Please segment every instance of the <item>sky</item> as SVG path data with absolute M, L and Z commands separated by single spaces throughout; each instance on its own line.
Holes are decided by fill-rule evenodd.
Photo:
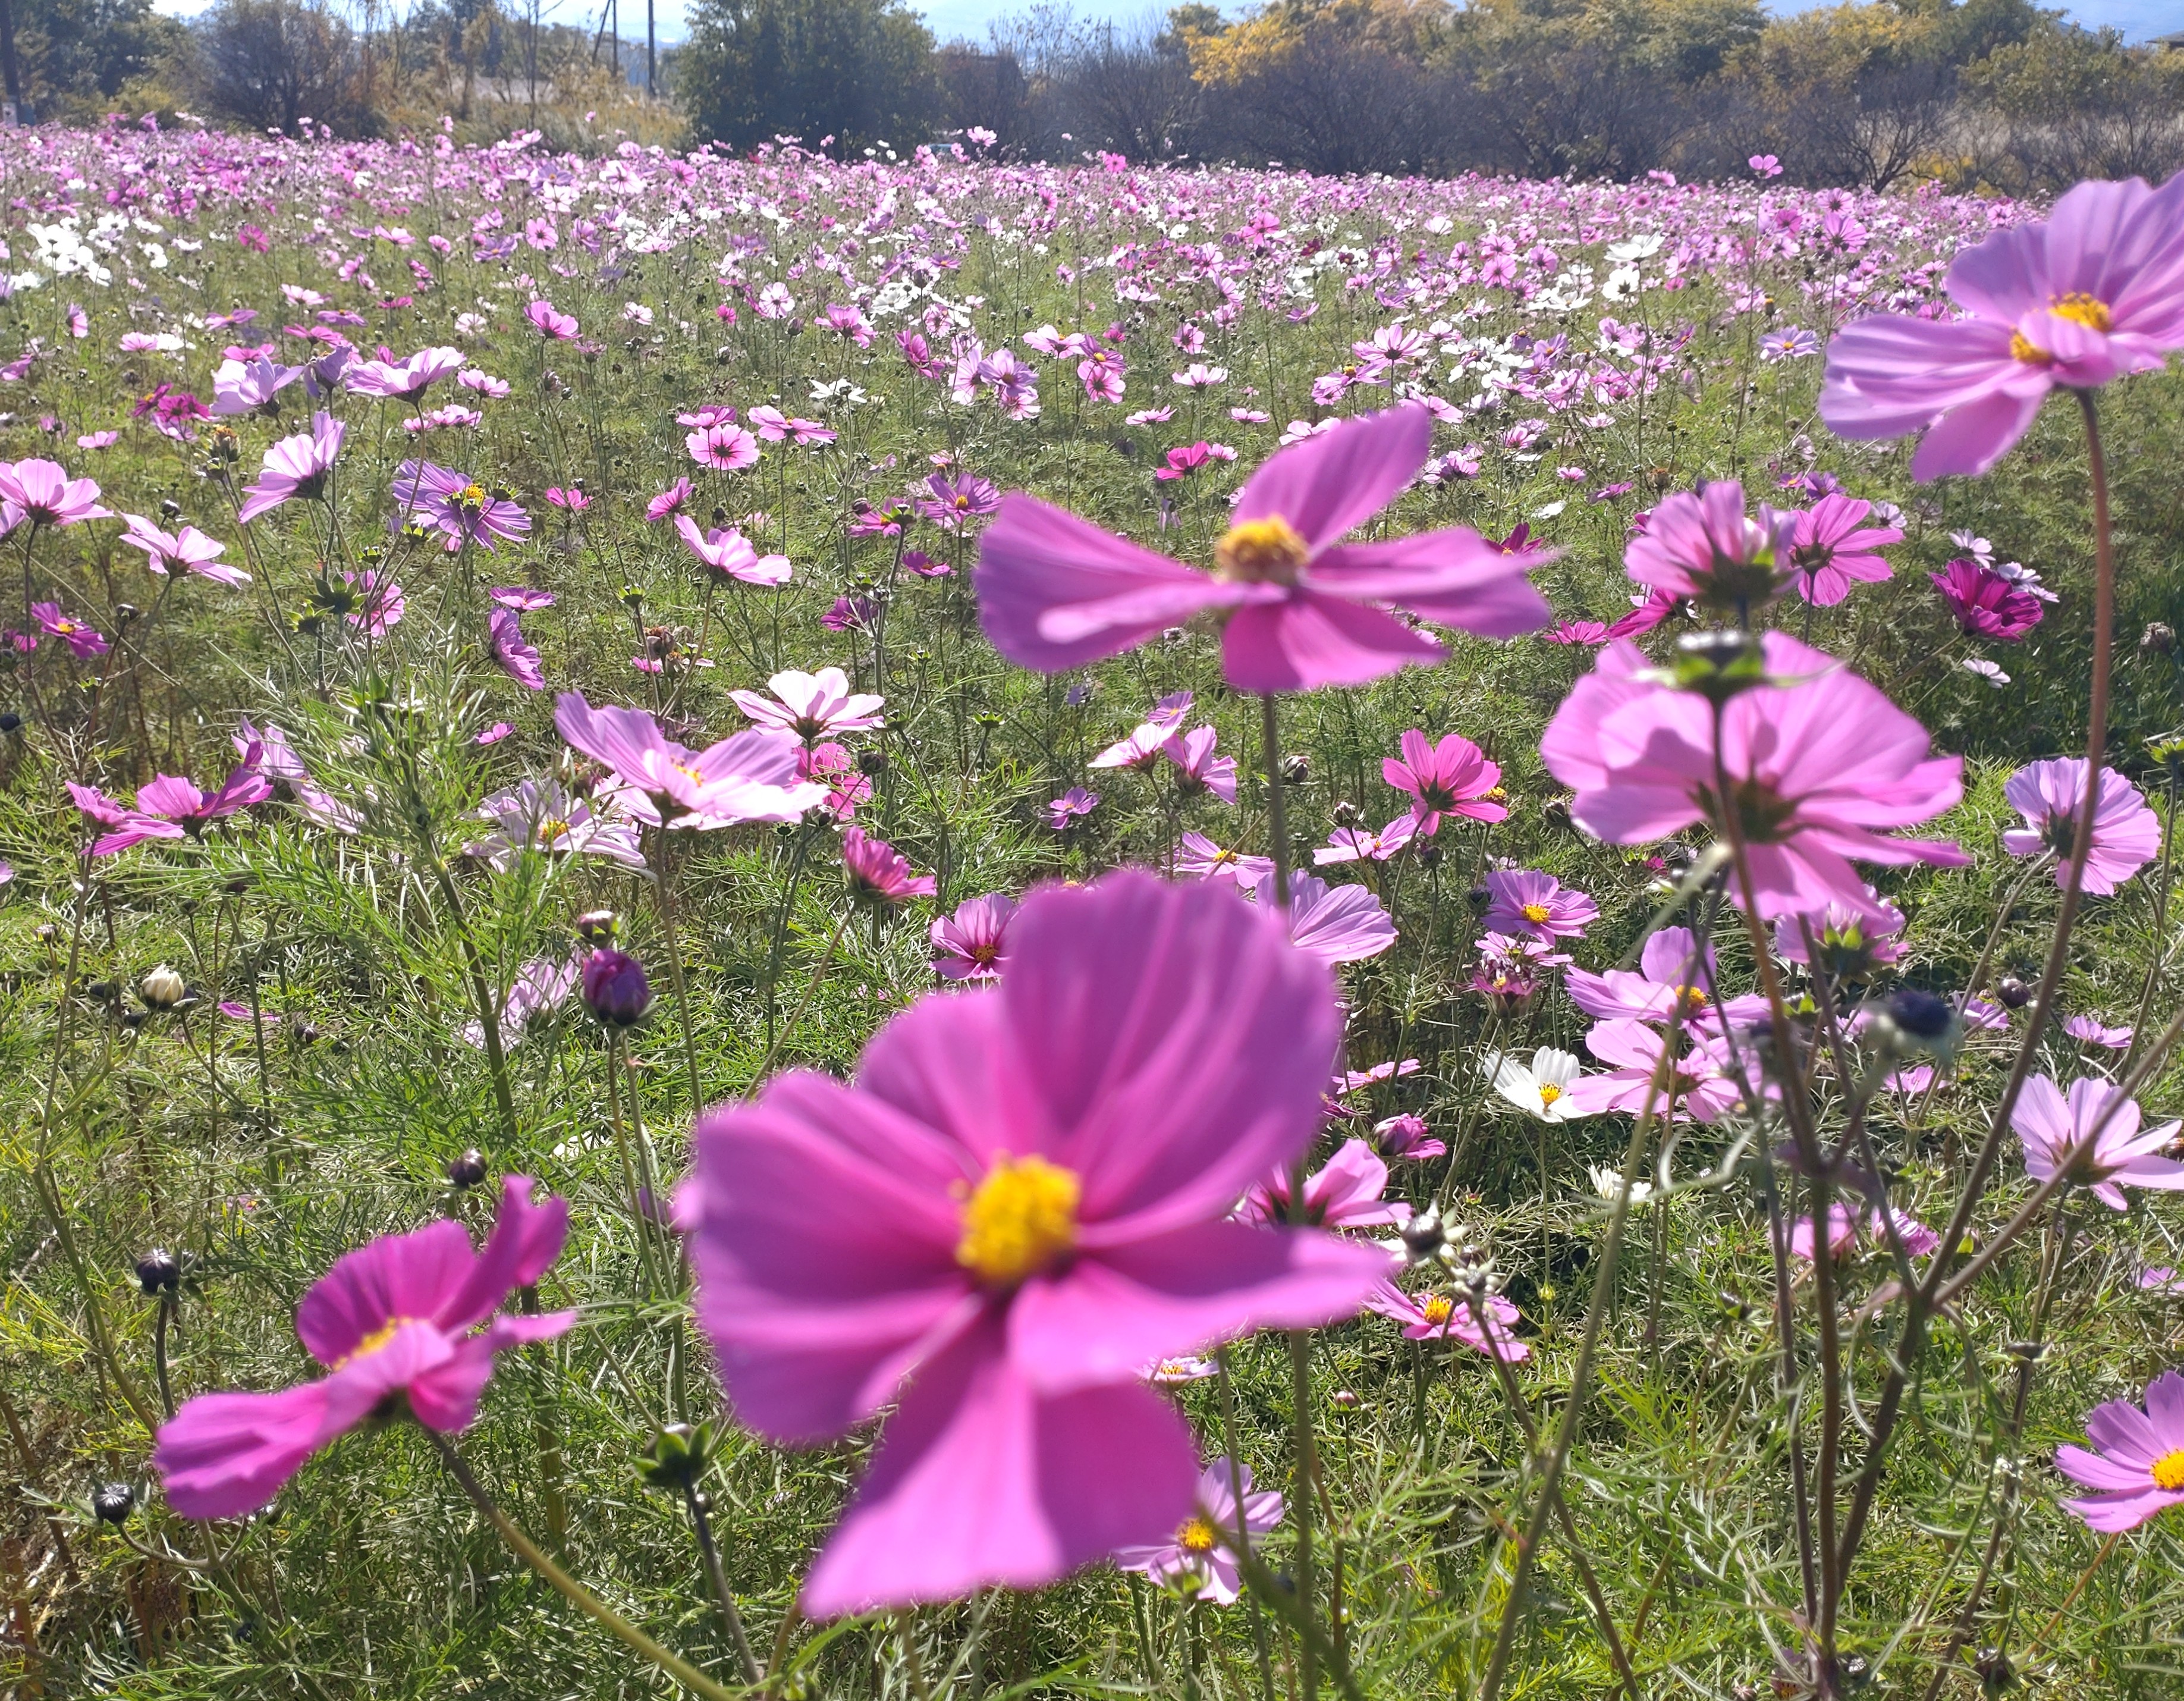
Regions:
M 2063 8 L 2077 21 L 2090 27 L 2114 26 L 2134 42 L 2184 26 L 2184 0 L 2064 0 Z M 909 0 L 941 41 L 966 38 L 983 44 L 991 20 L 1028 9 L 1028 0 Z M 1144 0 L 1075 0 L 1074 11 L 1082 20 L 1128 23 L 1167 8 Z M 542 14 L 557 22 L 596 22 L 601 0 L 544 0 Z M 655 0 L 657 37 L 663 45 L 679 41 L 684 33 L 684 0 Z M 626 36 L 642 37 L 644 0 L 621 0 Z M 158 10 L 179 16 L 194 15 L 209 0 L 153 0 Z M 1776 6 L 1777 10 L 1802 9 L 1794 1 Z M 1241 11 L 1233 2 L 1223 9 Z

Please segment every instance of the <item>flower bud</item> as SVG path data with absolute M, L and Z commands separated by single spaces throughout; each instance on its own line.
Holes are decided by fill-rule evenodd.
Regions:
M 118 1526 L 126 1523 L 136 1505 L 136 1492 L 132 1486 L 124 1482 L 114 1481 L 102 1484 L 94 1488 L 92 1497 L 92 1509 L 99 1522 Z
M 1758 636 L 1741 628 L 1718 628 L 1686 634 L 1678 640 L 1674 658 L 1668 670 L 1674 686 L 1696 692 L 1719 705 L 1749 688 L 1764 683 L 1764 663 Z
M 640 1455 L 636 1467 L 639 1480 L 647 1486 L 666 1490 L 690 1490 L 705 1475 L 716 1443 L 716 1433 L 710 1422 L 693 1425 L 681 1423 L 671 1424 L 659 1430 Z
M 614 947 L 593 950 L 584 960 L 581 974 L 582 995 L 588 1009 L 604 1023 L 623 1028 L 632 1027 L 644 1018 L 652 1002 L 651 989 L 642 965 L 636 958 Z
M 2176 629 L 2169 622 L 2157 621 L 2148 624 L 2142 636 L 2141 649 L 2148 652 L 2164 655 L 2173 655 L 2178 639 Z
M 583 912 L 574 918 L 572 925 L 579 938 L 590 944 L 610 944 L 619 936 L 620 921 L 617 913 L 607 908 Z
M 143 1294 L 148 1297 L 175 1292 L 179 1287 L 181 1271 L 179 1259 L 164 1247 L 153 1247 L 141 1256 L 136 1263 L 135 1272 Z
M 465 1151 L 449 1162 L 446 1172 L 449 1183 L 457 1189 L 466 1190 L 480 1185 L 487 1178 L 488 1169 L 481 1152 L 474 1147 Z
M 140 982 L 137 990 L 139 996 L 148 1008 L 157 1011 L 170 1010 L 181 1003 L 187 995 L 187 984 L 181 974 L 170 965 L 161 963 L 146 974 Z
M 2031 1001 L 2031 990 L 2021 978 L 2014 974 L 2006 974 L 1996 982 L 1994 990 L 2000 1002 L 2008 1008 L 2014 1010 L 2024 1008 Z

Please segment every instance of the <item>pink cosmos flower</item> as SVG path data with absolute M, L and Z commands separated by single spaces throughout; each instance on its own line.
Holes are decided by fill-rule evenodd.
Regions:
M 1624 555 L 1627 575 L 1653 590 L 1726 611 L 1754 608 L 1770 600 L 1790 582 L 1792 544 L 1801 516 L 1761 504 L 1756 518 L 1747 517 L 1743 486 L 1734 479 L 1708 482 L 1696 493 L 1676 493 L 1652 510 L 1646 529 L 1630 542 Z
M 1820 967 L 1838 979 L 1865 979 L 1875 969 L 1900 962 L 1904 953 L 1899 938 L 1907 921 L 1901 910 L 1869 888 L 1867 906 L 1855 909 L 1836 902 L 1808 915 L 1779 917 L 1774 928 L 1775 953 L 1787 962 L 1810 965 L 1816 955 Z M 1764 1019 L 1732 1015 L 1733 1021 Z
M 267 450 L 259 481 L 245 488 L 246 499 L 238 509 L 238 522 L 245 524 L 292 499 L 316 499 L 322 496 L 345 434 L 346 426 L 322 411 L 314 415 L 311 431 L 281 439 Z
M 964 902 L 952 916 L 936 917 L 929 927 L 929 937 L 934 953 L 933 965 L 937 974 L 950 981 L 981 981 L 998 979 L 1006 965 L 1007 928 L 1018 906 L 1014 900 L 1004 894 L 993 893 Z
M 650 499 L 646 510 L 648 521 L 655 522 L 671 516 L 681 515 L 693 496 L 693 488 L 688 477 L 678 477 L 670 486 Z
M 995 989 L 928 996 L 873 1038 L 852 1085 L 805 1071 L 776 1079 L 755 1101 L 710 1112 L 697 1125 L 695 1174 L 678 1202 L 699 1274 L 699 1305 L 738 1419 L 773 1440 L 808 1445 L 842 1435 L 892 1403 L 870 1471 L 807 1579 L 801 1605 L 812 1617 L 950 1598 L 992 1584 L 1037 1587 L 1123 1546 L 1162 1542 L 1190 1511 L 1199 1468 L 1187 1425 L 1137 1375 L 1145 1364 L 1266 1327 L 1310 1327 L 1351 1314 L 1387 1267 L 1386 1254 L 1322 1235 L 1228 1222 L 1230 1204 L 1253 1179 L 1301 1155 L 1313 1135 L 1341 1027 L 1327 973 L 1225 895 L 1125 872 L 1088 887 L 1035 893 L 1013 922 L 1009 971 Z M 856 1235 L 814 1235 L 811 1213 L 820 1203 Z
M 1928 820 L 1962 797 L 1960 757 L 1929 757 L 1925 730 L 1842 664 L 1776 630 L 1762 637 L 1763 666 L 1771 682 L 1736 694 L 1722 711 L 1724 755 L 1763 917 L 1815 911 L 1832 901 L 1869 910 L 1867 888 L 1848 860 L 1961 867 L 1970 860 L 1952 843 L 1883 837 L 1881 830 Z M 1572 815 L 1588 831 L 1614 844 L 1645 844 L 1680 832 L 1717 810 L 1713 709 L 1704 697 L 1654 680 L 1644 655 L 1625 639 L 1611 644 L 1558 710 L 1542 741 L 1543 761 L 1557 778 L 1576 791 Z
M 454 555 L 471 543 L 490 553 L 497 540 L 520 543 L 531 534 L 530 516 L 503 490 L 491 489 L 481 482 L 429 462 L 409 459 L 398 464 L 392 490 L 398 514 L 430 523 L 443 533 L 444 551 Z
M 489 621 L 491 648 L 494 661 L 517 683 L 533 691 L 543 689 L 545 683 L 538 650 L 526 641 L 520 629 L 520 616 L 515 610 L 502 607 L 492 611 Z
M 1607 1072 L 1582 1077 L 1568 1084 L 1563 1098 L 1572 1115 L 1591 1115 L 1612 1111 L 1637 1113 L 1650 1103 L 1657 1116 L 1665 1114 L 1673 1095 L 1676 1115 L 1709 1124 L 1739 1107 L 1742 1092 L 1725 1070 L 1726 1059 L 1713 1041 L 1686 1035 L 1660 1093 L 1652 1085 L 1668 1038 L 1641 1022 L 1620 1018 L 1596 1022 L 1585 1036 L 1586 1047 L 1598 1061 L 1614 1066 Z
M 1066 832 L 1078 821 L 1089 815 L 1100 802 L 1100 795 L 1080 787 L 1072 787 L 1060 797 L 1050 800 L 1046 806 L 1049 828 L 1056 832 Z
M 47 635 L 62 639 L 77 660 L 88 660 L 108 653 L 111 646 L 104 636 L 87 623 L 64 614 L 57 602 L 40 602 L 31 605 L 30 611 L 42 630 Z
M 66 788 L 80 811 L 91 821 L 111 829 L 92 844 L 92 856 L 114 855 L 148 839 L 198 837 L 209 823 L 270 798 L 273 787 L 258 771 L 258 747 L 254 744 L 217 790 L 204 792 L 182 776 L 160 775 L 138 789 L 133 806 L 123 806 L 94 789 L 70 781 Z
M 1961 557 L 1950 561 L 1943 572 L 1928 575 L 1966 635 L 2008 642 L 2020 642 L 2045 616 L 2042 600 L 2016 585 L 2002 573 L 1976 560 Z
M 345 616 L 348 624 L 362 631 L 374 639 L 385 636 L 405 616 L 406 599 L 403 586 L 376 570 L 367 570 L 360 574 L 345 570 L 341 576 L 345 587 L 352 592 L 351 604 Z
M 1293 944 L 1332 965 L 1368 960 L 1392 948 L 1399 937 L 1395 924 L 1368 887 L 1357 884 L 1332 885 L 1312 876 L 1299 873 L 1290 876 L 1289 935 Z M 1273 901 L 1271 864 L 1251 887 L 1256 901 L 1271 912 Z
M 666 737 L 649 714 L 612 705 L 591 706 L 580 693 L 564 693 L 556 699 L 555 726 L 571 747 L 613 769 L 622 785 L 614 800 L 640 822 L 678 828 L 706 830 L 751 822 L 793 823 L 825 796 L 825 787 L 800 778 L 795 741 L 771 732 L 754 729 L 733 735 L 696 753 Z
M 549 302 L 542 299 L 531 302 L 526 309 L 526 317 L 543 336 L 549 340 L 574 340 L 579 333 L 579 322 L 574 316 L 557 310 Z
M 1541 872 L 1493 870 L 1485 877 L 1489 902 L 1480 924 L 1490 931 L 1547 940 L 1581 936 L 1588 926 L 1599 917 L 1598 905 L 1583 892 L 1563 889 L 1557 879 Z
M 281 365 L 260 354 L 246 360 L 233 354 L 221 362 L 214 373 L 214 397 L 210 413 L 218 417 L 233 417 L 257 411 L 277 412 L 277 392 L 304 376 L 304 367 Z
M 219 560 L 226 546 L 185 522 L 175 534 L 168 534 L 142 516 L 124 514 L 127 529 L 119 541 L 147 553 L 148 571 L 161 577 L 184 571 L 230 586 L 249 583 L 251 575 L 235 566 Z
M 1418 834 L 1434 835 L 1445 813 L 1485 823 L 1506 819 L 1507 809 L 1490 795 L 1500 789 L 1501 770 L 1471 741 L 1451 733 L 1432 743 L 1420 729 L 1407 730 L 1401 739 L 1401 759 L 1384 758 L 1383 772 L 1386 784 L 1412 796 L 1412 814 Z
M 604 811 L 595 811 L 586 800 L 566 793 L 556 781 L 526 779 L 515 788 L 488 797 L 479 807 L 479 818 L 492 823 L 494 830 L 484 839 L 465 845 L 463 853 L 501 873 L 515 867 L 521 853 L 531 852 L 552 857 L 581 855 L 599 856 L 638 871 L 647 867 L 633 825 Z
M 1247 1541 L 1263 1536 L 1280 1526 L 1285 1508 L 1282 1495 L 1273 1491 L 1254 1492 L 1251 1470 L 1225 1455 L 1212 1461 L 1200 1475 L 1195 1492 L 1195 1510 L 1179 1524 L 1166 1542 L 1125 1545 L 1112 1556 L 1119 1570 L 1138 1573 L 1185 1598 L 1228 1604 L 1239 1598 L 1242 1587 L 1239 1558 L 1220 1535 L 1238 1529 L 1237 1491 L 1242 1489 L 1243 1531 Z
M 1897 437 L 1926 430 L 1911 465 L 1914 479 L 1984 473 L 2022 437 L 2051 388 L 2090 390 L 2129 372 L 2158 370 L 2184 342 L 2184 178 L 2173 177 L 2158 192 L 2140 181 L 2081 182 L 2061 197 L 2045 221 L 2028 221 L 1994 234 L 1952 262 L 1947 288 L 1967 316 L 1952 321 L 1880 314 L 1847 326 L 1832 342 L 1820 402 L 1821 417 L 1837 435 L 1854 439 Z
M 1158 746 L 1159 752 L 1177 772 L 1178 789 L 1185 796 L 1208 792 L 1225 804 L 1234 805 L 1237 795 L 1237 765 L 1234 757 L 1217 755 L 1217 729 L 1210 725 L 1171 734 Z
M 676 514 L 677 529 L 692 554 L 715 574 L 768 588 L 788 582 L 792 575 L 791 564 L 788 556 L 777 554 L 761 556 L 739 531 L 731 528 L 702 531 L 688 514 Z
M 2184 1503 L 2184 1375 L 2167 1370 L 2146 1388 L 2143 1408 L 2127 1401 L 2107 1402 L 2094 1409 L 2086 1420 L 2087 1435 L 2098 1452 L 2065 1443 L 2058 1449 L 2057 1467 L 2066 1477 L 2098 1492 L 2063 1503 L 2092 1530 L 2108 1534 L 2132 1529 Z
M 2070 1018 L 2063 1025 L 2065 1035 L 2081 1043 L 2113 1050 L 2129 1050 L 2136 1031 L 2131 1026 L 2109 1026 L 2094 1017 L 2081 1015 Z
M 497 1353 L 559 1336 L 577 1320 L 574 1311 L 535 1316 L 494 1315 L 512 1291 L 534 1285 L 558 1255 L 566 1234 L 568 1205 L 556 1196 L 533 1205 L 529 1179 L 511 1174 L 504 1180 L 499 1213 L 482 1252 L 473 1252 L 463 1225 L 446 1219 L 406 1235 L 385 1236 L 345 1255 L 308 1292 L 297 1312 L 297 1334 L 328 1375 L 276 1393 L 224 1392 L 188 1400 L 159 1433 L 153 1456 L 170 1504 L 186 1517 L 242 1517 L 268 1504 L 314 1453 L 384 1410 L 402 1410 L 443 1434 L 459 1431 L 472 1422 Z
M 1262 877 L 1270 874 L 1273 864 L 1269 857 L 1246 855 L 1223 847 L 1203 834 L 1187 830 L 1179 839 L 1173 869 L 1178 876 L 1252 889 Z
M 2156 1155 L 2184 1126 L 2174 1120 L 2141 1130 L 2141 1108 L 2114 1084 L 2094 1076 L 2073 1081 L 2066 1096 L 2050 1077 L 2035 1074 L 2026 1079 L 2012 1114 L 2012 1127 L 2021 1140 L 2027 1175 L 2042 1183 L 2063 1168 L 2071 1184 L 2086 1187 L 2107 1207 L 2120 1213 L 2128 1207 L 2124 1186 L 2184 1191 L 2184 1163 Z
M 343 387 L 360 396 L 398 399 L 414 404 L 432 383 L 456 374 L 465 364 L 465 355 L 458 349 L 443 346 L 425 349 L 397 363 L 382 349 L 381 360 L 354 362 L 344 371 Z
M 844 830 L 842 848 L 842 862 L 852 895 L 879 904 L 893 906 L 913 897 L 934 895 L 938 889 L 935 877 L 916 874 L 909 860 L 888 843 L 865 834 L 861 828 L 852 826 Z
M 62 528 L 86 521 L 112 517 L 110 511 L 98 505 L 101 488 L 92 478 L 70 479 L 58 463 L 34 457 L 11 465 L 0 462 L 0 532 L 12 532 L 27 519 L 34 525 Z
M 1442 645 L 1396 618 L 1388 605 L 1485 636 L 1504 638 L 1543 625 L 1550 611 L 1526 578 L 1548 555 L 1507 556 L 1459 527 L 1380 543 L 1345 544 L 1340 540 L 1400 494 L 1428 455 L 1433 421 L 1422 408 L 1407 407 L 1352 420 L 1275 454 L 1246 482 L 1209 574 L 1161 556 L 1022 494 L 1007 498 L 985 538 L 976 581 L 986 633 L 1009 660 L 1050 672 L 1121 653 L 1202 611 L 1225 611 L 1224 672 L 1237 689 L 1267 692 L 1363 683 L 1407 665 L 1441 660 Z
M 1838 1199 L 1830 1204 L 1828 1214 L 1827 1246 L 1831 1259 L 1842 1258 L 1854 1245 L 1858 1224 L 1851 1205 Z M 1808 1216 L 1799 1219 L 1790 1229 L 1788 1250 L 1792 1256 L 1809 1262 L 1814 1260 L 1816 1238 L 1814 1218 Z
M 869 800 L 873 789 L 871 779 L 861 772 L 847 750 L 838 744 L 829 742 L 809 747 L 798 745 L 799 777 L 824 784 L 828 790 L 822 806 L 838 823 L 853 818 L 859 806 Z
M 691 459 L 700 466 L 722 471 L 741 471 L 756 464 L 760 455 L 756 437 L 750 431 L 736 425 L 720 424 L 690 432 L 684 441 Z
M 1342 827 L 1332 830 L 1328 845 L 1314 849 L 1314 866 L 1325 866 L 1363 861 L 1384 862 L 1391 859 L 1412 842 L 1418 830 L 1418 818 L 1415 814 L 1407 813 L 1395 818 L 1376 832 L 1360 827 Z
M 1413 1340 L 1456 1340 L 1478 1352 L 1511 1363 L 1523 1363 L 1531 1357 L 1531 1348 L 1512 1332 L 1520 1316 L 1515 1305 L 1500 1295 L 1488 1295 L 1483 1305 L 1487 1325 L 1485 1331 L 1468 1300 L 1436 1291 L 1414 1297 L 1401 1290 L 1390 1277 L 1366 1302 L 1366 1308 L 1402 1325 L 1404 1337 Z
M 1697 1023 L 1713 1019 L 1711 990 L 1716 969 L 1711 945 L 1702 955 L 1690 928 L 1673 926 L 1659 929 L 1647 937 L 1641 951 L 1638 972 L 1612 968 L 1596 974 L 1574 967 L 1568 971 L 1567 984 L 1571 998 L 1581 1011 L 1598 1019 L 1626 1018 L 1664 1023 L 1682 1006 L 1685 1022 Z M 1764 1000 L 1749 994 L 1724 1001 L 1732 1023 L 1764 1020 L 1769 1011 Z
M 2058 857 L 2054 877 L 2059 888 L 2068 885 L 2074 838 L 2083 803 L 2087 763 L 2081 756 L 2036 761 L 2011 776 L 2004 788 L 2005 800 L 2024 817 L 2025 827 L 2004 831 L 2003 845 L 2010 856 L 2023 856 L 2053 850 Z M 2105 765 L 2100 772 L 2091 845 L 2083 854 L 2082 892 L 2109 896 L 2160 851 L 2161 824 L 2142 793 L 2124 776 Z
M 1795 574 L 1794 587 L 1806 601 L 1823 606 L 1838 605 L 1847 598 L 1852 582 L 1879 583 L 1892 577 L 1892 568 L 1877 552 L 1881 547 L 1902 542 L 1905 534 L 1896 526 L 1868 527 L 1863 523 L 1873 510 L 1874 504 L 1836 492 L 1826 494 L 1810 509 L 1797 514 L 1788 558 Z
M 970 521 L 996 512 L 1003 505 L 1003 498 L 992 482 L 967 471 L 952 477 L 942 471 L 928 476 L 925 494 L 917 497 L 918 511 L 944 531 L 966 530 Z
M 873 729 L 884 726 L 882 695 L 851 693 L 847 675 L 838 667 L 827 666 L 814 674 L 792 669 L 776 673 L 768 682 L 772 698 L 749 690 L 734 690 L 728 694 L 738 708 L 758 726 L 794 734 L 808 745 L 842 733 Z
M 1332 1229 L 1401 1226 L 1412 1214 L 1409 1204 L 1384 1198 L 1390 1177 L 1388 1165 L 1370 1144 L 1354 1136 L 1345 1141 L 1323 1168 L 1306 1177 L 1304 1192 L 1304 1215 L 1310 1224 Z M 1246 1193 L 1237 1212 L 1240 1220 L 1262 1224 L 1285 1224 L 1292 1220 L 1290 1169 L 1286 1165 L 1269 1172 Z

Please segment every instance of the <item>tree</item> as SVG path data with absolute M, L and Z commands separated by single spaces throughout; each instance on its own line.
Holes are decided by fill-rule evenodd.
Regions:
M 185 72 L 198 102 L 213 112 L 256 127 L 293 131 L 304 116 L 343 135 L 367 135 L 376 128 L 359 43 L 348 25 L 319 5 L 299 0 L 221 0 L 194 29 L 194 51 Z
M 13 23 L 22 95 L 40 119 L 90 118 L 106 107 L 127 83 L 149 73 L 181 36 L 183 25 L 153 13 L 151 0 L 13 0 Z
M 1967 74 L 1972 98 L 2001 121 L 2004 135 L 1986 173 L 2013 189 L 2058 192 L 2082 178 L 2140 176 L 2158 182 L 2184 166 L 2184 54 L 2126 47 L 2114 31 L 2092 32 L 2066 25 L 2045 27 L 2020 42 L 1998 47 Z
M 691 36 L 675 63 L 676 95 L 698 135 L 741 149 L 786 133 L 814 143 L 830 135 L 846 148 L 887 140 L 901 146 L 923 139 L 937 121 L 942 104 L 933 38 L 917 17 L 894 0 L 701 0 L 691 16 Z

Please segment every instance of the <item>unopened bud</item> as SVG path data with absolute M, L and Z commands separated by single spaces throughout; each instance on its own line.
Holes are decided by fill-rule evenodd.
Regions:
M 611 1026 L 627 1028 L 641 1022 L 653 1002 L 650 987 L 642 964 L 631 955 L 611 946 L 595 950 L 585 959 L 581 973 L 582 996 L 587 1007 L 597 1018 Z
M 157 1011 L 170 1010 L 181 1003 L 187 995 L 187 990 L 183 976 L 170 966 L 162 963 L 146 974 L 140 982 L 137 990 L 140 997 L 148 1008 Z
M 479 1185 L 487 1179 L 488 1170 L 482 1152 L 471 1147 L 449 1162 L 446 1173 L 450 1184 L 458 1189 L 467 1190 Z
M 92 1497 L 92 1508 L 98 1522 L 120 1526 L 126 1522 L 135 1509 L 136 1497 L 135 1488 L 127 1483 L 115 1481 L 102 1484 L 94 1488 Z
M 163 1247 L 153 1247 L 141 1256 L 136 1263 L 135 1272 L 143 1294 L 148 1297 L 176 1292 L 179 1287 L 181 1274 L 180 1262 L 174 1253 Z

